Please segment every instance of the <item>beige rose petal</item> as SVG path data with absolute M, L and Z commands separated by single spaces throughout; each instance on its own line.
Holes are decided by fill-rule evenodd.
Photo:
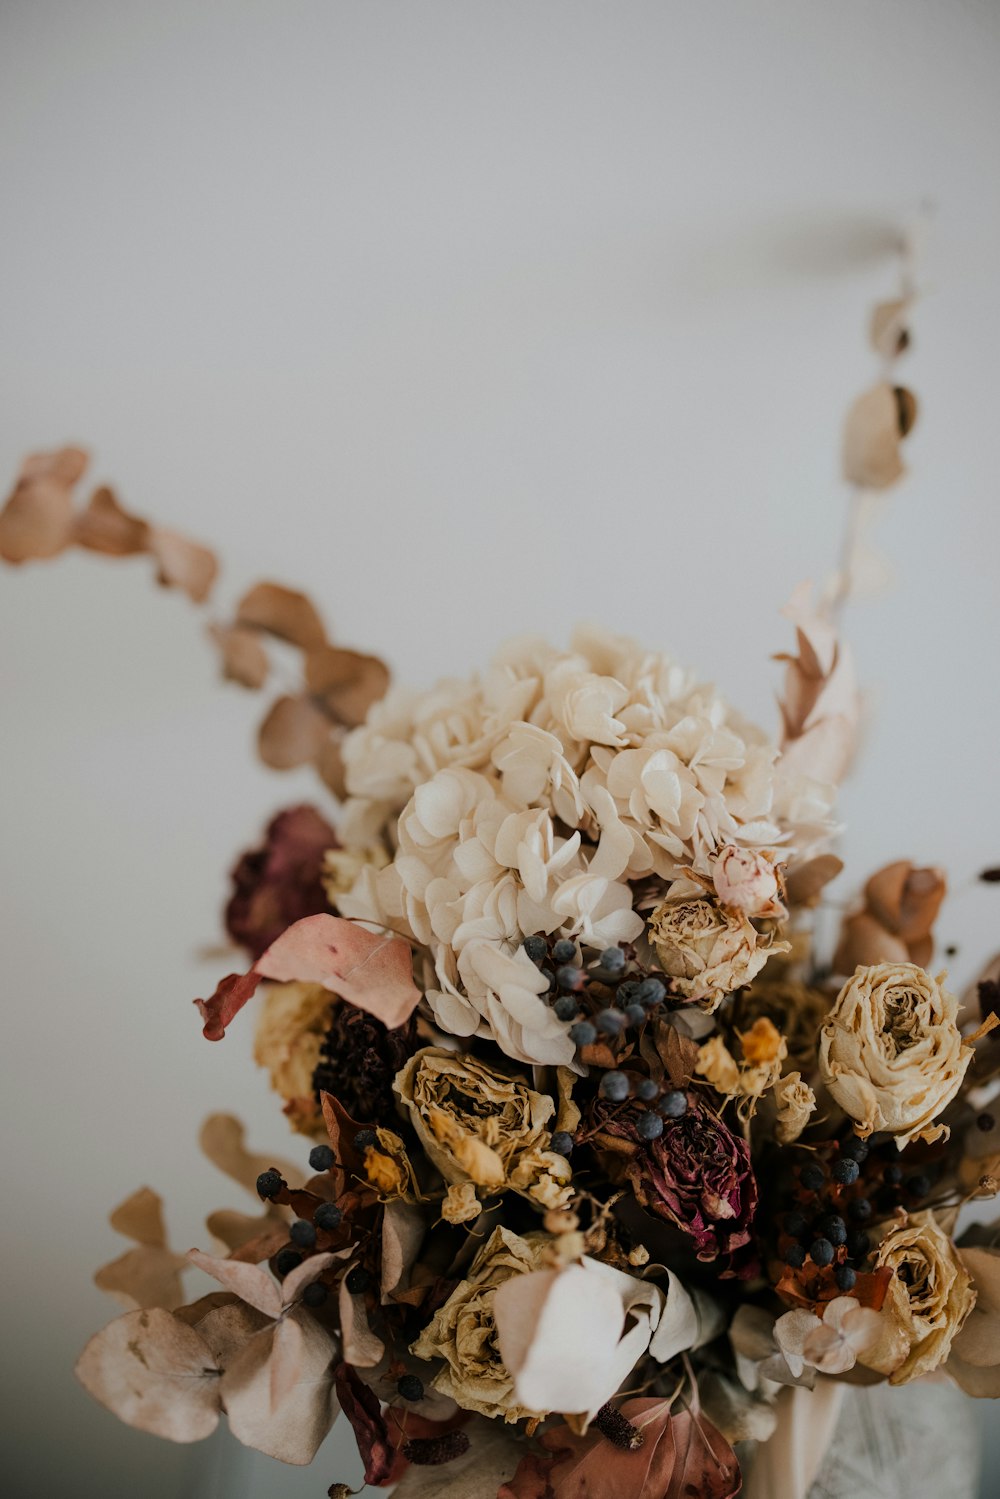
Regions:
M 220 1408 L 220 1383 L 209 1346 L 197 1332 L 165 1310 L 154 1308 L 129 1312 L 108 1325 L 87 1342 L 74 1373 L 88 1392 L 125 1423 L 140 1430 L 183 1444 L 208 1437 L 217 1426 Z

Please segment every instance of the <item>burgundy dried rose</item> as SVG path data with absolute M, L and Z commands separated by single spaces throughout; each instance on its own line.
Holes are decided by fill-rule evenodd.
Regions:
M 634 1142 L 638 1148 L 625 1170 L 640 1205 L 676 1227 L 693 1241 L 698 1258 L 703 1261 L 728 1260 L 722 1274 L 744 1277 L 754 1272 L 753 1254 L 746 1249 L 751 1243 L 751 1227 L 759 1196 L 746 1142 L 734 1135 L 714 1111 L 690 1092 L 684 1116 L 664 1119 L 663 1133 L 653 1141 L 641 1141 L 632 1116 L 612 1117 L 608 1110 L 600 1123 L 601 1133 Z
M 304 804 L 279 813 L 268 825 L 263 845 L 242 855 L 231 874 L 234 890 L 225 910 L 225 924 L 229 935 L 256 959 L 295 921 L 330 910 L 321 879 L 324 851 L 339 845 L 334 831 L 316 809 Z

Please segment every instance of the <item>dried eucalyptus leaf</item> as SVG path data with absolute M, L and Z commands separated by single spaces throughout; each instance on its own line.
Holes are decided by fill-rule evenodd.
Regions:
M 208 1437 L 217 1426 L 220 1408 L 220 1382 L 210 1348 L 199 1333 L 163 1309 L 131 1311 L 107 1325 L 88 1342 L 76 1366 L 75 1374 L 88 1392 L 126 1424 L 176 1442 L 192 1442 Z
M 278 584 L 264 581 L 252 587 L 239 602 L 236 609 L 236 624 L 260 630 L 308 651 L 317 649 L 326 643 L 326 631 L 320 615 L 306 595 Z
M 129 556 L 146 552 L 149 544 L 149 527 L 147 522 L 126 512 L 109 487 L 99 487 L 91 496 L 86 508 L 74 518 L 72 538 L 78 546 L 109 556 Z
M 371 705 L 384 696 L 389 684 L 389 670 L 378 658 L 333 646 L 325 646 L 308 654 L 305 661 L 305 677 L 309 692 L 320 699 L 329 716 L 347 727 L 354 727 L 363 722 Z
M 256 691 L 263 686 L 269 674 L 270 664 L 266 649 L 258 633 L 251 629 L 240 626 L 225 627 L 216 625 L 211 627 L 210 634 L 220 649 L 224 678 Z
M 258 752 L 263 762 L 271 768 L 279 770 L 290 770 L 317 760 L 330 733 L 330 722 L 320 709 L 307 698 L 285 694 L 276 699 L 259 727 L 258 734 Z
M 292 1312 L 290 1318 L 300 1319 L 299 1332 L 301 1338 L 294 1381 L 278 1378 L 283 1395 L 280 1405 L 272 1410 L 271 1395 L 275 1331 L 266 1331 L 248 1342 L 225 1371 L 220 1384 L 232 1434 L 245 1445 L 289 1464 L 308 1465 L 333 1424 L 338 1408 L 333 1385 L 333 1363 L 337 1344 L 314 1319 L 304 1313 Z
M 94 1281 L 99 1289 L 112 1295 L 125 1307 L 153 1308 L 157 1307 L 172 1310 L 183 1302 L 184 1294 L 180 1271 L 186 1266 L 186 1259 L 161 1246 L 141 1245 L 95 1271 Z
M 0 557 L 13 564 L 56 556 L 71 542 L 73 522 L 73 488 L 86 468 L 88 457 L 84 450 L 69 447 L 50 453 L 35 454 L 25 460 L 13 490 L 0 514 Z
M 275 1319 L 280 1315 L 282 1308 L 281 1292 L 271 1275 L 257 1265 L 208 1255 L 197 1249 L 188 1251 L 188 1259 L 246 1302 L 269 1317 Z
M 109 1222 L 115 1231 L 141 1244 L 162 1247 L 167 1243 L 162 1208 L 162 1199 L 156 1192 L 145 1186 L 132 1194 L 114 1209 L 109 1216 Z
M 204 1121 L 199 1136 L 199 1147 L 214 1166 L 256 1196 L 256 1182 L 259 1175 L 271 1167 L 276 1168 L 292 1189 L 302 1187 L 305 1174 L 294 1164 L 274 1156 L 252 1152 L 245 1146 L 246 1130 L 241 1121 L 232 1115 L 218 1113 L 210 1116 Z
M 208 597 L 218 572 L 218 564 L 214 553 L 204 546 L 174 532 L 158 527 L 151 527 L 149 533 L 149 550 L 157 565 L 157 580 L 162 586 L 179 588 L 198 604 L 204 602 Z

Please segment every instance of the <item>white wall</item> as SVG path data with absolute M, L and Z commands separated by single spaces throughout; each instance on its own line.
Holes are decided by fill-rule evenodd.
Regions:
M 1000 936 L 1000 896 L 969 878 L 1000 855 L 998 768 L 1000 213 L 996 183 L 1000 9 L 981 0 L 706 3 L 273 0 L 5 0 L 0 15 L 0 473 L 11 476 L 24 450 L 82 440 L 130 505 L 219 546 L 227 564 L 223 598 L 264 574 L 304 586 L 324 602 L 342 640 L 384 652 L 406 679 L 471 669 L 505 634 L 530 629 L 564 636 L 573 618 L 594 616 L 698 663 L 746 709 L 772 723 L 773 652 L 787 642 L 775 611 L 799 577 L 822 574 L 832 558 L 842 505 L 835 455 L 842 411 L 874 371 L 862 332 L 871 300 L 893 288 L 892 229 L 926 197 L 937 205 L 909 378 L 922 401 L 909 482 L 887 508 L 878 536 L 896 571 L 895 589 L 848 620 L 875 707 L 865 764 L 844 798 L 853 875 L 900 854 L 947 864 L 958 893 L 941 923 L 962 977 Z M 179 1452 L 123 1430 L 76 1390 L 68 1371 L 77 1347 L 109 1312 L 88 1275 L 114 1248 L 104 1211 L 142 1181 L 164 1190 L 178 1247 L 204 1240 L 202 1213 L 236 1197 L 195 1156 L 197 1123 L 215 1107 L 241 1112 L 261 1146 L 287 1147 L 283 1122 L 249 1060 L 249 1024 L 217 1048 L 202 1043 L 189 1002 L 217 973 L 193 953 L 215 939 L 226 866 L 271 810 L 310 784 L 269 778 L 249 757 L 254 702 L 218 686 L 192 610 L 149 586 L 143 565 L 70 558 L 0 577 L 3 706 L 4 1284 L 8 1493 L 111 1498 L 226 1492 L 209 1454 Z M 287 1474 L 253 1459 L 230 1491 L 246 1498 L 310 1493 L 353 1474 L 336 1439 L 317 1472 Z

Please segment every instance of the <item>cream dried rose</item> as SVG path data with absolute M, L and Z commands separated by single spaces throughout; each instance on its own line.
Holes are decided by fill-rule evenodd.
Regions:
M 562 1207 L 569 1200 L 571 1169 L 565 1157 L 549 1149 L 551 1134 L 548 1125 L 557 1109 L 553 1098 L 530 1089 L 524 1081 L 490 1067 L 471 1055 L 430 1047 L 417 1052 L 397 1075 L 393 1087 L 405 1108 L 427 1156 L 450 1185 L 470 1183 L 487 1195 L 513 1189 L 545 1209 Z
M 881 1312 L 882 1334 L 860 1358 L 867 1367 L 889 1375 L 891 1385 L 906 1383 L 937 1368 L 948 1356 L 953 1341 L 973 1309 L 976 1298 L 970 1277 L 958 1257 L 955 1247 L 930 1210 L 911 1214 L 907 1222 L 889 1227 L 876 1251 L 876 1268 L 887 1267 L 894 1271 Z
M 410 1348 L 415 1357 L 427 1360 L 441 1359 L 445 1363 L 431 1381 L 433 1388 L 466 1409 L 513 1423 L 523 1418 L 543 1417 L 547 1412 L 528 1410 L 517 1403 L 513 1378 L 501 1359 L 494 1304 L 497 1289 L 512 1277 L 545 1268 L 550 1239 L 542 1233 L 522 1237 L 499 1226 L 478 1252 L 465 1279 L 461 1281 Z
M 946 1127 L 932 1123 L 958 1092 L 973 1052 L 963 1042 L 958 1026 L 958 999 L 943 987 L 943 974 L 935 979 L 914 964 L 896 963 L 859 968 L 841 991 L 820 1033 L 819 1062 L 821 1075 L 834 1099 L 852 1119 L 863 1136 L 882 1129 L 895 1134 L 898 1149 L 917 1137 L 929 1142 L 948 1135 Z
M 743 913 L 726 910 L 710 896 L 685 895 L 669 896 L 654 910 L 650 919 L 650 936 L 664 971 L 673 979 L 675 988 L 686 997 L 714 1010 L 725 995 L 748 983 L 763 967 L 772 954 L 789 950 L 786 943 L 775 942 L 770 932 L 760 933 Z

